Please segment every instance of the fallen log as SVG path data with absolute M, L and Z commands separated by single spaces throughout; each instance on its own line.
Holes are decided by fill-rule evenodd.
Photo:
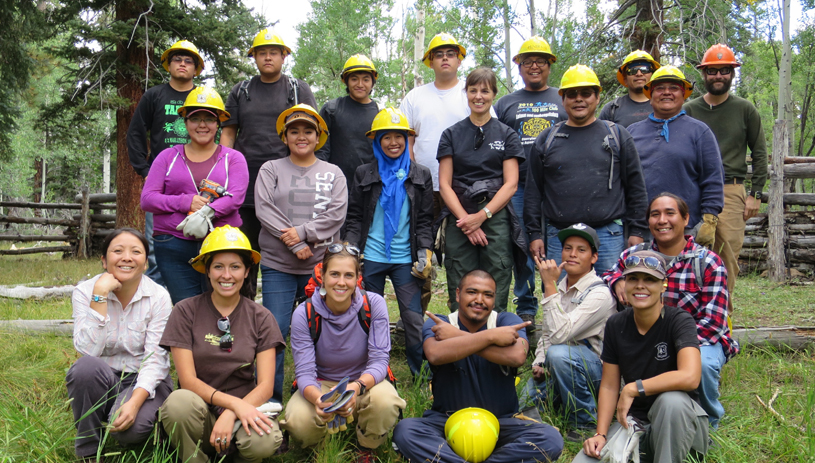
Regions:
M 23 255 L 40 253 L 53 252 L 72 252 L 72 246 L 67 245 L 65 246 L 57 246 L 37 247 L 20 249 L 8 250 L 0 250 L 0 255 Z
M 815 206 L 815 193 L 785 193 L 783 196 L 783 201 L 784 205 Z
M 0 223 L 9 223 L 30 224 L 49 225 L 72 226 L 78 226 L 78 221 L 70 219 L 47 218 L 33 217 L 19 217 L 4 215 L 0 215 Z
M 43 333 L 65 335 L 71 336 L 73 333 L 74 320 L 4 320 L 0 322 L 0 331 L 20 331 L 33 334 L 45 334 Z
M 89 201 L 91 204 L 106 203 L 116 203 L 116 193 L 98 193 L 96 194 L 89 194 Z M 78 203 L 82 201 L 82 196 L 80 192 L 79 194 L 75 195 L 74 201 Z
M 0 235 L 0 241 L 30 242 L 33 241 L 66 241 L 73 238 L 72 236 L 68 235 L 25 235 L 16 234 L 12 235 Z
M 789 250 L 789 260 L 793 263 L 815 263 L 815 249 L 794 248 Z M 766 248 L 753 248 L 743 247 L 738 257 L 743 260 L 754 260 L 763 261 L 767 259 L 767 254 L 768 252 Z
M 72 203 L 44 203 L 32 202 L 10 201 L 0 201 L 0 207 L 12 207 L 16 208 L 39 209 L 81 209 L 81 205 Z
M 76 286 L 69 285 L 50 287 L 30 287 L 19 285 L 14 286 L 0 286 L 0 297 L 20 299 L 27 299 L 32 298 L 41 299 L 55 297 L 61 297 L 70 296 Z
M 815 247 L 815 237 L 811 236 L 790 235 L 788 239 L 791 246 L 804 248 Z M 752 236 L 745 236 L 743 246 L 746 247 L 763 247 L 767 246 L 768 238 L 754 235 Z
M 799 350 L 810 349 L 815 346 L 815 338 L 798 334 L 794 331 L 795 327 L 779 327 L 775 328 L 734 329 L 731 334 L 732 338 L 736 340 L 743 347 L 750 346 L 752 347 L 771 348 L 779 350 Z

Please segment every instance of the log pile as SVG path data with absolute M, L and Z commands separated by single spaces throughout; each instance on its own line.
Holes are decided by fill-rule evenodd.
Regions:
M 787 211 L 784 216 L 785 232 L 784 244 L 786 260 L 790 269 L 795 269 L 805 274 L 812 275 L 815 271 L 815 211 Z M 765 214 L 748 220 L 746 228 L 744 244 L 740 256 L 740 271 L 745 272 L 760 272 L 767 269 L 768 218 Z

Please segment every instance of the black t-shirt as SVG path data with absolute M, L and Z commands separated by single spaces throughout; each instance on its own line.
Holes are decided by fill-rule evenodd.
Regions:
M 473 124 L 468 117 L 443 131 L 440 141 L 437 156 L 439 160 L 448 156 L 453 156 L 453 181 L 459 180 L 469 186 L 479 180 L 485 180 L 503 177 L 503 161 L 514 157 L 518 159 L 519 164 L 524 162 L 525 156 L 518 135 L 511 129 L 495 118 L 491 118 L 482 128 L 484 132 L 484 140 L 479 148 L 475 149 L 476 136 L 479 132 L 479 127 Z
M 240 91 L 241 83 L 236 84 L 230 92 L 226 102 L 226 110 L 232 115 L 222 126 L 238 125 L 238 130 L 234 148 L 245 156 L 250 176 L 244 206 L 254 205 L 254 186 L 259 169 L 265 161 L 287 157 L 288 151 L 276 132 L 277 117 L 286 109 L 294 105 L 288 100 L 289 92 L 289 77 L 283 74 L 275 83 L 263 83 L 258 75 L 251 79 L 247 89 L 249 96 L 248 101 L 246 94 Z M 316 108 L 316 102 L 308 84 L 298 79 L 298 101 Z
M 340 167 L 346 178 L 352 180 L 355 174 L 356 168 L 364 164 L 373 162 L 374 158 L 372 144 L 373 140 L 368 138 L 365 134 L 371 129 L 373 120 L 379 111 L 376 101 L 363 104 L 348 96 L 330 101 L 323 106 L 320 113 L 326 123 L 329 130 L 329 137 L 324 146 L 316 153 L 317 157 Z
M 646 119 L 653 111 L 650 101 L 640 102 L 633 101 L 628 95 L 624 95 L 605 105 L 597 118 L 614 122 L 626 128 L 632 124 Z M 618 107 L 614 108 L 615 104 Z
M 663 316 L 659 318 L 646 334 L 640 334 L 634 320 L 633 309 L 629 308 L 610 317 L 606 324 L 601 359 L 608 363 L 618 365 L 625 383 L 652 378 L 666 372 L 677 370 L 677 353 L 682 349 L 688 347 L 699 348 L 695 321 L 687 311 L 665 305 Z M 652 395 L 645 398 L 635 397 L 629 414 L 641 420 L 647 420 L 648 411 L 655 401 L 658 395 Z M 687 392 L 691 398 L 698 402 L 698 391 Z
M 518 90 L 501 98 L 494 106 L 497 117 L 500 121 L 511 128 L 518 134 L 526 156 L 528 158 L 537 136 L 543 131 L 559 121 L 567 120 L 567 115 L 563 107 L 561 98 L 557 88 L 550 87 L 543 91 L 529 91 L 525 89 Z M 526 179 L 527 163 L 521 163 L 520 168 L 520 176 L 519 180 L 523 185 Z
M 183 105 L 186 98 L 191 90 L 180 92 L 174 89 L 168 84 L 161 84 L 148 89 L 139 101 L 128 129 L 127 136 L 127 145 L 130 162 L 136 172 L 143 177 L 147 176 L 152 160 L 164 149 L 180 144 L 185 144 L 189 142 L 189 138 L 183 118 L 178 115 L 177 110 Z M 147 139 L 148 131 L 150 143 L 148 148 Z

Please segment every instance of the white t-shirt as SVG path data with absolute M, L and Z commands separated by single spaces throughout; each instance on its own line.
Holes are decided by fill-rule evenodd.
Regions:
M 402 101 L 400 109 L 406 116 L 412 129 L 416 130 L 416 136 L 413 149 L 416 162 L 431 169 L 434 190 L 439 191 L 439 180 L 438 175 L 439 165 L 436 158 L 440 139 L 443 131 L 457 122 L 469 116 L 470 112 L 465 91 L 465 81 L 461 79 L 453 88 L 446 90 L 439 90 L 432 82 L 411 90 Z

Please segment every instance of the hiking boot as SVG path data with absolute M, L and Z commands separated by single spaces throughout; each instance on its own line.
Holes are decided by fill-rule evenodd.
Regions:
M 521 318 L 523 322 L 529 321 L 533 323 L 526 327 L 526 332 L 528 337 L 533 333 L 535 332 L 537 327 L 536 328 L 535 316 L 532 314 L 524 314 L 520 315 L 520 319 Z
M 356 463 L 376 463 L 379 461 L 375 454 L 373 449 L 364 448 L 360 448 L 357 452 Z
M 566 436 L 565 440 L 576 443 L 583 443 L 587 439 L 592 437 L 595 433 L 595 429 L 585 428 L 579 428 L 569 431 Z

